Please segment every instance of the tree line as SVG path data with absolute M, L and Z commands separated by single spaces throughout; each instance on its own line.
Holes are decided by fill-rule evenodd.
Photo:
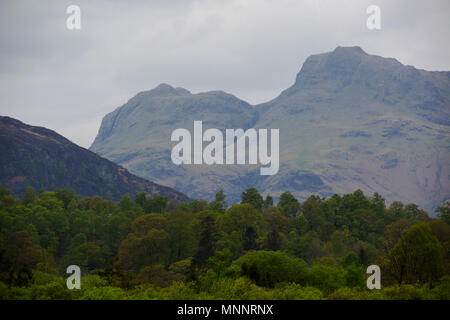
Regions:
M 290 192 L 281 193 L 277 205 L 271 196 L 264 197 L 253 187 L 242 192 L 240 203 L 228 206 L 224 192 L 220 190 L 213 201 L 198 200 L 177 203 L 160 196 L 148 199 L 145 193 L 124 197 L 117 203 L 98 197 L 82 197 L 67 189 L 37 192 L 30 186 L 22 199 L 15 198 L 3 185 L 0 190 L 0 299 L 450 299 L 450 202 L 438 207 L 436 219 L 414 204 L 406 204 L 396 201 L 387 207 L 383 198 L 377 193 L 369 196 L 358 190 L 353 193 L 326 198 L 315 195 L 300 203 Z M 79 265 L 82 271 L 81 290 L 67 290 L 65 269 L 70 265 Z M 366 267 L 373 264 L 380 266 L 382 290 L 366 289 Z

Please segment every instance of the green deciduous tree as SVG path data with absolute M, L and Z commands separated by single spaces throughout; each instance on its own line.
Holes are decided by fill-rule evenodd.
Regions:
M 218 277 L 221 277 L 224 272 L 231 262 L 232 255 L 229 249 L 225 248 L 226 249 L 216 251 L 215 255 L 209 258 L 207 263 L 210 268 L 216 273 Z
M 262 214 L 251 205 L 249 204 L 237 204 L 232 206 L 223 214 L 218 217 L 217 221 L 219 230 L 223 232 L 223 236 L 221 240 L 223 247 L 229 247 L 234 257 L 239 256 L 244 248 L 244 242 L 246 242 L 246 248 L 254 247 L 254 241 L 249 241 L 251 238 L 256 239 L 262 234 L 265 223 Z
M 215 244 L 217 237 L 217 233 L 215 225 L 215 218 L 211 215 L 205 215 L 201 217 L 200 228 L 200 238 L 197 251 L 194 257 L 197 262 L 201 265 L 205 265 L 208 258 L 214 255 L 216 245 Z
M 241 194 L 241 204 L 250 204 L 255 208 L 259 210 L 262 208 L 264 201 L 263 202 L 263 197 L 261 196 L 256 188 L 250 188 L 246 190 Z
M 276 283 L 283 282 L 293 282 L 305 285 L 307 277 L 307 265 L 303 260 L 291 257 L 284 253 L 277 251 L 261 251 L 251 251 L 233 262 L 231 267 L 231 272 L 233 272 L 237 275 L 242 275 L 246 276 L 258 285 L 266 287 L 273 287 Z
M 390 260 L 390 269 L 399 284 L 406 283 L 422 283 L 436 280 L 440 278 L 443 272 L 443 249 L 437 238 L 433 235 L 430 226 L 424 223 L 418 223 L 403 232 L 400 240 L 394 248 L 390 252 L 389 258 Z
M 449 226 L 450 224 L 450 201 L 448 201 L 443 204 L 443 205 L 438 207 L 436 210 L 438 218 L 442 220 L 448 224 Z
M 24 205 L 26 205 L 34 203 L 35 199 L 36 199 L 35 190 L 33 187 L 29 186 L 26 189 L 25 194 L 22 201 Z
M 289 217 L 296 217 L 300 212 L 300 204 L 298 200 L 289 192 L 283 192 L 280 196 L 280 198 L 278 204 L 283 214 Z

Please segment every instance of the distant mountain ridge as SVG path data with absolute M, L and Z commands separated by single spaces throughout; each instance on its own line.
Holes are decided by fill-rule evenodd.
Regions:
M 238 201 L 241 192 L 247 187 L 257 187 L 262 193 L 277 196 L 287 189 L 302 200 L 312 194 L 326 195 L 349 193 L 359 188 L 368 193 L 378 192 L 388 200 L 399 200 L 407 203 L 414 202 L 429 210 L 450 197 L 450 72 L 430 72 L 403 65 L 396 60 L 367 54 L 359 47 L 337 47 L 334 51 L 310 56 L 303 65 L 293 85 L 271 101 L 254 106 L 227 93 L 219 91 L 192 94 L 188 90 L 163 84 L 152 90 L 140 93 L 119 108 L 105 116 L 91 150 L 124 166 L 136 174 L 179 189 L 191 197 L 211 199 L 216 191 L 223 187 L 231 202 Z M 280 128 L 280 172 L 273 176 L 260 176 L 258 166 L 174 165 L 170 159 L 170 151 L 174 144 L 170 142 L 170 133 L 177 128 L 192 128 L 193 120 L 202 120 L 205 128 Z
M 78 194 L 84 196 L 93 196 L 98 195 L 104 198 L 117 201 L 127 194 L 133 197 L 138 193 L 144 191 L 151 197 L 159 195 L 178 201 L 186 201 L 190 199 L 183 194 L 168 187 L 162 186 L 133 175 L 124 168 L 90 151 L 76 145 L 54 131 L 41 127 L 27 125 L 13 118 L 0 116 L 0 183 L 6 186 L 15 194 L 19 196 L 23 195 L 27 186 L 33 186 L 37 191 L 41 188 L 48 190 L 53 190 L 57 188 L 72 188 Z

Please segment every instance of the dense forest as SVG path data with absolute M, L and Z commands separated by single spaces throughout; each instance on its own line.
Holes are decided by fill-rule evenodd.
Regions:
M 433 218 L 416 205 L 394 202 L 387 207 L 379 193 L 369 197 L 359 190 L 351 194 L 326 198 L 312 196 L 300 203 L 289 191 L 282 194 L 276 206 L 271 196 L 262 197 L 254 187 L 242 192 L 241 203 L 228 206 L 223 191 L 217 193 L 214 201 L 197 200 L 178 203 L 159 196 L 150 199 L 143 193 L 124 197 L 117 203 L 97 197 L 80 197 L 71 190 L 38 191 L 29 186 L 22 200 L 16 198 L 4 187 L 0 188 L 0 299 L 296 299 L 450 299 L 450 201 L 437 209 L 437 218 Z M 77 264 L 82 269 L 81 290 L 66 288 L 66 267 Z M 366 267 L 373 264 L 380 266 L 382 289 L 369 290 L 366 286 Z

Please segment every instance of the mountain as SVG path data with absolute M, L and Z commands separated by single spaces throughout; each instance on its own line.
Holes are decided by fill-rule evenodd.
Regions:
M 152 90 L 140 93 L 119 108 L 104 117 L 98 135 L 90 149 L 124 166 L 136 174 L 179 189 L 191 197 L 211 199 L 216 191 L 223 187 L 231 203 L 238 200 L 241 192 L 251 186 L 257 187 L 261 193 L 276 196 L 287 189 L 302 200 L 313 194 L 328 196 L 334 193 L 348 193 L 360 188 L 368 194 L 378 192 L 390 201 L 397 200 L 407 203 L 416 203 L 428 210 L 450 198 L 450 72 L 431 72 L 404 65 L 396 60 L 367 54 L 359 47 L 337 47 L 333 52 L 309 56 L 304 63 L 293 85 L 271 101 L 253 106 L 225 92 L 211 92 L 192 94 L 187 90 L 163 84 Z M 187 165 L 177 166 L 171 163 L 170 150 L 176 144 L 170 141 L 171 132 L 177 128 L 186 128 L 192 131 L 194 120 L 203 120 L 204 127 L 224 128 L 280 128 L 280 171 L 274 176 L 260 176 L 257 165 Z
M 246 129 L 252 127 L 258 118 L 258 112 L 254 107 L 230 94 L 221 91 L 193 94 L 183 88 L 173 88 L 166 84 L 162 84 L 152 90 L 139 93 L 124 105 L 104 117 L 98 134 L 90 149 L 95 152 L 109 159 L 126 167 L 132 172 L 143 177 L 153 177 L 152 181 L 163 181 L 168 185 L 188 192 L 198 198 L 211 199 L 220 188 L 229 191 L 242 179 L 247 179 L 249 169 L 244 166 L 237 166 L 233 167 L 216 165 L 208 166 L 198 166 L 174 165 L 171 160 L 171 150 L 174 144 L 170 140 L 172 131 L 177 128 L 186 128 L 192 131 L 194 120 L 203 120 L 203 128 L 241 128 Z
M 134 197 L 137 193 L 145 191 L 150 198 L 159 195 L 178 201 L 185 201 L 190 200 L 187 196 L 168 187 L 162 186 L 133 175 L 124 168 L 90 151 L 78 146 L 51 130 L 41 127 L 30 126 L 12 118 L 0 116 L 0 182 L 17 195 L 23 195 L 27 186 L 31 186 L 38 190 L 42 188 L 46 190 L 53 190 L 57 188 L 72 188 L 78 195 L 89 196 L 99 195 L 104 198 L 117 201 L 127 194 Z

